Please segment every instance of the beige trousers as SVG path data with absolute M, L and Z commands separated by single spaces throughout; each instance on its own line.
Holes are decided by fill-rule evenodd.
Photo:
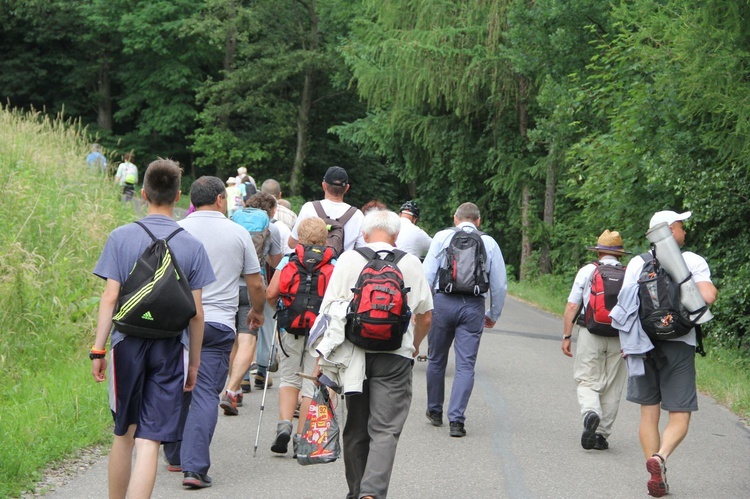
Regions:
M 576 382 L 578 400 L 582 417 L 587 411 L 594 411 L 602 418 L 596 433 L 602 434 L 606 439 L 610 434 L 618 411 L 623 389 L 627 381 L 627 370 L 625 361 L 621 356 L 619 338 L 594 335 L 584 328 L 579 328 L 578 336 L 574 362 L 574 378 Z

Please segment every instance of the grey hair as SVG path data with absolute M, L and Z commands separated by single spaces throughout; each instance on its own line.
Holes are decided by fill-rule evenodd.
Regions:
M 263 182 L 261 187 L 261 191 L 269 194 L 277 198 L 278 198 L 281 193 L 281 188 L 279 182 L 274 179 L 268 179 Z
M 370 210 L 365 216 L 362 225 L 362 231 L 367 235 L 371 235 L 376 230 L 381 230 L 394 237 L 400 232 L 401 220 L 398 214 L 387 210 Z
M 456 211 L 454 215 L 459 221 L 470 221 L 475 222 L 480 219 L 480 212 L 478 207 L 473 203 L 467 202 L 460 205 Z

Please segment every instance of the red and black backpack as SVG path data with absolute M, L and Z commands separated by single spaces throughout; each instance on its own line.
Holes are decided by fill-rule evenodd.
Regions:
M 277 327 L 280 332 L 284 332 L 299 336 L 308 334 L 317 316 L 334 267 L 331 261 L 334 255 L 334 250 L 328 247 L 298 244 L 288 263 L 281 271 L 279 283 L 279 299 L 277 307 Z
M 612 322 L 609 314 L 617 303 L 617 299 L 623 283 L 625 271 L 625 267 L 618 263 L 614 265 L 603 264 L 598 261 L 593 262 L 596 267 L 590 279 L 590 293 L 588 303 L 580 320 L 579 324 L 587 328 L 590 333 L 601 336 L 614 337 L 618 336 L 618 331 L 611 326 Z
M 361 272 L 356 283 L 356 287 L 352 289 L 354 296 L 349 306 L 345 331 L 346 338 L 352 343 L 367 350 L 380 351 L 392 351 L 401 347 L 403 337 L 408 327 L 411 315 L 406 294 L 411 290 L 405 286 L 402 273 L 397 264 L 407 253 L 397 249 L 376 252 L 368 247 L 355 249 L 368 261 Z M 380 258 L 378 253 L 386 253 L 385 258 Z

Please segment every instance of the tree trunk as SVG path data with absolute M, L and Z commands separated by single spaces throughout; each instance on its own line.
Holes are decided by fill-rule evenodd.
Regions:
M 109 76 L 110 66 L 109 55 L 105 52 L 102 57 L 98 77 L 98 91 L 99 95 L 97 124 L 101 129 L 111 131 L 113 126 L 111 90 L 110 74 Z
M 530 238 L 530 212 L 531 196 L 529 184 L 525 183 L 522 186 L 522 202 L 521 211 L 522 241 L 519 280 L 523 280 L 528 278 L 528 265 L 531 258 L 533 249 Z M 529 81 L 524 77 L 519 75 L 518 104 L 519 132 L 524 142 L 527 140 L 528 122 L 528 109 L 526 100 L 528 91 Z
M 294 161 L 290 178 L 290 189 L 291 195 L 301 195 L 303 172 L 308 150 L 309 120 L 312 103 L 312 97 L 314 89 L 314 76 L 315 68 L 309 61 L 305 69 L 303 86 L 297 121 L 297 141 Z M 307 43 L 302 42 L 309 52 L 317 52 L 319 44 L 319 20 L 316 10 L 316 0 L 301 2 L 307 8 L 310 21 Z
M 557 160 L 555 156 L 554 147 L 552 147 L 548 153 L 546 173 L 545 197 L 543 219 L 545 236 L 542 245 L 540 259 L 540 271 L 543 275 L 552 273 L 551 262 L 550 236 L 552 232 L 554 221 L 555 202 L 557 175 Z
M 529 216 L 531 195 L 529 186 L 526 183 L 522 188 L 521 217 L 522 219 L 522 247 L 520 265 L 519 281 L 522 281 L 530 277 L 529 272 L 529 264 L 532 254 L 532 246 L 529 235 L 530 231 L 530 227 Z

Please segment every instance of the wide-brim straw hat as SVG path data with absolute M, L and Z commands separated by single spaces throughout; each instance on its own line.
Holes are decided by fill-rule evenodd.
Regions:
M 610 254 L 616 256 L 620 256 L 633 253 L 626 251 L 625 252 L 621 235 L 616 231 L 605 230 L 599 237 L 596 246 L 586 248 L 587 250 Z

